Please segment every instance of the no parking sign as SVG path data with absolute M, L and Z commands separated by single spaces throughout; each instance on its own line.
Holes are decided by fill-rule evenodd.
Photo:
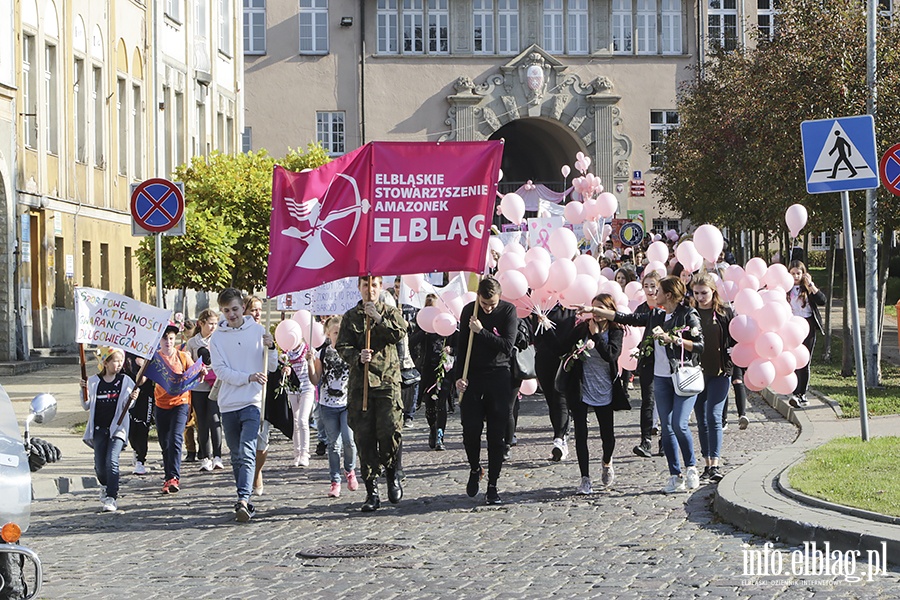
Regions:
M 132 225 L 132 236 L 145 236 L 164 232 L 168 235 L 184 235 L 185 231 L 184 216 L 185 202 L 184 197 L 184 187 L 182 182 L 174 182 L 160 178 L 151 178 L 139 184 L 131 184 L 131 194 L 130 211 L 133 218 Z
M 900 196 L 900 144 L 894 144 L 882 157 L 879 166 L 880 177 L 886 189 L 895 195 Z

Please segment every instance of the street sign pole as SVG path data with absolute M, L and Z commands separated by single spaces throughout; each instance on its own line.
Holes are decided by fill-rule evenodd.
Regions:
M 863 357 L 859 318 L 853 242 L 850 215 L 849 192 L 841 191 L 841 198 L 843 218 L 844 242 L 844 247 L 847 269 L 847 296 L 849 297 L 855 359 L 861 426 L 861 436 L 863 441 L 868 441 L 869 435 L 866 394 L 863 367 Z
M 163 298 L 162 275 L 162 266 L 161 253 L 162 255 L 161 233 L 155 233 L 155 273 L 157 296 L 157 307 L 162 308 L 164 307 Z

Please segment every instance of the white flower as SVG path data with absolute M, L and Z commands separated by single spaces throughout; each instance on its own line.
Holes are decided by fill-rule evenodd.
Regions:
M 690 334 L 692 338 L 695 338 L 699 336 L 700 332 L 699 328 L 698 327 L 694 327 L 690 329 Z

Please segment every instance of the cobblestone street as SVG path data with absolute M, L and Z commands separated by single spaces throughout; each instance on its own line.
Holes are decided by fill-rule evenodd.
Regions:
M 339 499 L 328 498 L 327 460 L 316 456 L 308 469 L 290 467 L 291 443 L 280 435 L 271 448 L 264 496 L 254 499 L 259 513 L 246 526 L 233 522 L 233 486 L 230 469 L 200 475 L 196 463 L 183 465 L 182 491 L 173 497 L 159 494 L 158 468 L 146 477 L 130 475 L 130 449 L 123 452 L 124 475 L 118 514 L 99 514 L 96 489 L 65 494 L 33 504 L 32 526 L 22 541 L 40 553 L 45 566 L 44 597 L 51 598 L 501 598 L 690 598 L 896 598 L 900 577 L 893 571 L 870 582 L 792 583 L 768 576 L 752 582 L 742 576 L 744 543 L 758 549 L 766 541 L 719 522 L 711 510 L 712 486 L 702 486 L 696 493 L 665 496 L 661 491 L 666 474 L 664 458 L 641 459 L 630 453 L 638 434 L 638 410 L 617 414 L 616 481 L 612 489 L 586 497 L 574 495 L 579 476 L 573 449 L 567 462 L 550 463 L 549 423 L 543 398 L 536 396 L 523 400 L 517 445 L 498 485 L 504 503 L 498 507 L 485 507 L 482 494 L 472 500 L 463 493 L 467 476 L 457 414 L 451 416 L 447 453 L 428 451 L 424 414 L 416 419 L 416 427 L 404 430 L 405 498 L 397 507 L 385 502 L 374 515 L 358 512 L 365 491 L 344 491 Z M 726 433 L 723 453 L 727 470 L 752 458 L 758 451 L 792 443 L 797 430 L 754 394 L 749 412 L 753 424 L 742 432 L 733 423 Z M 326 546 L 362 543 L 403 545 L 399 552 L 367 558 L 299 558 L 298 554 Z M 89 451 L 85 448 L 52 468 L 71 477 L 91 475 Z M 591 429 L 592 475 L 599 481 L 599 429 Z M 158 467 L 159 449 L 151 440 L 151 465 Z

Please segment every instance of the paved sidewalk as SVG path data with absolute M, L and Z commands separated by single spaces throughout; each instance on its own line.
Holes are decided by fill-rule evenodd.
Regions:
M 659 491 L 667 475 L 664 458 L 641 459 L 630 453 L 639 436 L 637 411 L 616 414 L 616 485 L 587 497 L 573 494 L 579 478 L 574 454 L 562 463 L 549 462 L 550 445 L 546 407 L 539 395 L 522 400 L 519 440 L 499 482 L 504 505 L 492 508 L 463 494 L 467 475 L 457 413 L 450 417 L 447 452 L 428 451 L 424 423 L 404 431 L 405 498 L 397 507 L 387 503 L 372 516 L 358 512 L 364 493 L 344 491 L 339 499 L 327 499 L 326 459 L 315 456 L 309 469 L 290 468 L 290 442 L 280 437 L 273 444 L 264 496 L 253 499 L 260 511 L 249 525 L 233 523 L 233 487 L 229 470 L 203 475 L 185 464 L 182 492 L 174 496 L 159 495 L 159 449 L 151 447 L 152 475 L 138 478 L 125 469 L 118 514 L 99 514 L 90 451 L 66 427 L 86 417 L 77 402 L 77 366 L 58 367 L 1 381 L 22 414 L 36 391 L 52 391 L 61 402 L 58 421 L 32 431 L 63 447 L 64 461 L 35 474 L 35 487 L 49 490 L 61 479 L 73 490 L 33 504 L 32 525 L 22 541 L 42 555 L 46 598 L 355 598 L 632 598 L 896 598 L 900 571 L 849 585 L 838 575 L 803 581 L 744 576 L 743 562 L 746 551 L 761 548 L 768 541 L 724 522 L 713 513 L 714 486 L 708 484 L 691 494 L 665 495 Z M 746 430 L 728 429 L 723 448 L 726 468 L 734 473 L 766 449 L 790 447 L 798 430 L 754 394 L 748 411 L 753 424 Z M 330 545 L 396 543 L 404 548 L 392 554 L 367 558 L 301 558 L 298 553 Z M 596 425 L 591 430 L 592 474 L 597 478 L 600 442 Z M 798 548 L 780 542 L 776 547 L 790 552 Z

